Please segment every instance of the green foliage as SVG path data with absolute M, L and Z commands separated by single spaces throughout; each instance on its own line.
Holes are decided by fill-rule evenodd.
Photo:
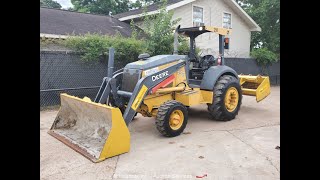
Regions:
M 137 9 L 142 7 L 145 5 L 150 5 L 154 3 L 158 3 L 162 0 L 136 0 L 135 2 L 128 0 L 71 0 L 71 2 L 74 6 L 73 10 L 80 12 L 109 15 L 110 11 L 113 15 L 119 13 L 126 12 L 132 9 Z
M 160 3 L 164 0 L 140 0 L 144 3 L 141 4 L 150 5 L 156 3 Z
M 134 38 L 125 38 L 120 35 L 113 36 L 93 34 L 88 34 L 81 36 L 77 36 L 71 37 L 66 39 L 65 44 L 66 46 L 84 54 L 80 57 L 86 62 L 91 61 L 96 61 L 101 57 L 104 52 L 108 52 L 108 47 L 114 47 L 116 52 L 115 53 L 115 60 L 119 62 L 124 63 L 132 62 L 137 60 L 139 54 L 144 53 L 146 50 L 144 42 L 142 40 L 138 40 Z
M 49 38 L 41 37 L 40 40 L 40 47 L 44 47 L 48 45 L 54 44 L 63 46 L 64 44 L 64 39 L 59 39 Z
M 266 66 L 270 65 L 270 64 L 278 61 L 278 58 L 276 54 L 266 48 L 256 48 L 258 49 L 253 49 L 251 53 L 251 56 L 255 58 L 258 64 L 262 66 L 262 67 L 266 67 Z
M 190 50 L 189 41 L 190 41 L 189 38 L 183 37 L 184 36 L 179 36 L 178 39 L 179 39 L 178 54 L 184 55 L 188 55 L 188 54 Z M 197 47 L 196 46 L 195 53 L 197 55 L 199 55 L 201 51 L 201 49 Z
M 143 5 L 143 0 L 136 0 L 136 1 L 131 3 L 130 9 L 137 9 L 142 7 Z
M 62 6 L 57 2 L 52 0 L 40 0 L 40 7 L 45 7 L 52 8 L 61 9 Z
M 130 22 L 130 27 L 132 31 L 131 36 L 131 37 L 135 39 L 139 36 L 139 32 L 141 31 L 138 31 L 138 30 L 134 23 L 133 18 Z
M 71 0 L 71 2 L 74 6 L 73 10 L 80 12 L 85 12 L 89 13 L 100 14 L 109 15 L 109 13 L 116 14 L 129 11 L 130 4 L 131 4 L 129 0 Z
M 173 12 L 171 11 L 167 12 L 166 9 L 167 0 L 164 0 L 160 8 L 160 12 L 158 14 L 150 15 L 146 16 L 146 10 L 144 10 L 143 23 L 143 29 L 146 34 L 147 34 L 148 38 L 146 42 L 147 48 L 150 55 L 168 54 L 172 54 L 173 52 L 174 33 L 173 33 L 175 29 L 175 25 L 177 24 L 180 19 L 179 19 L 172 21 Z
M 280 0 L 237 0 L 237 2 L 254 20 L 258 23 L 262 30 L 261 32 L 253 32 L 251 42 L 251 49 L 258 47 L 264 47 L 275 53 L 279 56 L 280 54 Z
M 179 43 L 178 50 L 178 54 L 182 54 L 187 55 L 189 51 L 189 43 L 187 38 L 182 38 L 184 37 L 179 36 Z
M 155 3 L 159 3 L 162 1 L 160 0 L 136 0 L 135 2 L 131 2 L 130 7 L 130 9 L 134 9 L 143 8 L 141 7 L 146 6 L 151 5 Z
M 115 56 L 115 60 L 124 64 L 129 62 L 136 61 L 139 54 L 147 52 L 152 56 L 163 54 L 172 54 L 173 50 L 174 34 L 175 26 L 180 19 L 172 21 L 173 12 L 167 12 L 165 9 L 167 1 L 165 0 L 162 4 L 159 14 L 147 16 L 144 16 L 144 29 L 147 39 L 138 39 L 139 34 L 138 30 L 133 21 L 131 21 L 130 25 L 133 31 L 131 38 L 123 38 L 120 34 L 113 36 L 94 34 L 88 34 L 81 36 L 72 36 L 66 39 L 64 43 L 65 46 L 79 52 L 82 52 L 82 60 L 87 61 L 85 62 L 98 60 L 104 52 L 107 52 L 109 47 L 114 47 L 116 51 Z M 189 39 L 179 36 L 179 54 L 187 54 L 189 51 Z M 92 1 L 81 1 L 82 5 L 80 6 L 80 1 L 72 0 L 76 10 L 87 11 L 94 2 L 100 3 L 100 1 L 95 1 L 92 3 L 88 3 Z M 78 7 L 74 4 L 78 3 Z

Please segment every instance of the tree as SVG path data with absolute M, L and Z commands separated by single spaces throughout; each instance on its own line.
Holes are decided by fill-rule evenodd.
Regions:
M 68 11 L 73 11 L 75 10 L 71 7 L 67 8 Z
M 143 1 L 145 5 L 150 5 L 155 3 L 159 3 L 163 0 L 141 0 Z
M 91 13 L 108 15 L 112 14 L 116 14 L 129 11 L 130 3 L 130 1 L 128 0 L 71 0 L 71 2 L 74 6 L 74 8 L 73 8 L 75 11 Z
M 134 2 L 129 1 L 131 0 L 71 0 L 71 2 L 74 6 L 73 10 L 80 12 L 84 12 L 91 13 L 109 15 L 110 13 L 112 14 L 116 14 L 126 12 L 132 9 L 136 9 L 153 4 L 154 3 L 159 3 L 163 0 L 137 0 Z
M 180 19 L 174 20 L 172 21 L 173 11 L 166 11 L 167 0 L 163 0 L 160 6 L 160 13 L 146 16 L 146 9 L 144 9 L 143 23 L 143 29 L 147 36 L 146 44 L 148 52 L 151 56 L 162 54 L 173 54 L 173 48 L 174 36 L 173 32 L 177 23 Z M 185 38 L 180 37 L 179 53 L 185 53 L 189 49 Z
M 258 23 L 262 30 L 261 32 L 256 32 L 252 33 L 251 45 L 251 49 L 256 48 L 266 48 L 279 56 L 280 52 L 280 0 L 235 0 L 254 20 Z
M 40 0 L 40 7 L 45 7 L 52 8 L 61 9 L 62 6 L 57 2 L 52 0 Z
M 130 9 L 134 9 L 143 8 L 141 7 L 146 6 L 151 5 L 155 3 L 159 3 L 163 0 L 137 0 L 133 3 L 134 2 L 131 2 L 130 7 Z
M 143 0 L 137 0 L 133 3 L 131 3 L 130 8 L 131 9 L 137 9 L 142 7 L 143 6 L 142 2 L 143 4 Z

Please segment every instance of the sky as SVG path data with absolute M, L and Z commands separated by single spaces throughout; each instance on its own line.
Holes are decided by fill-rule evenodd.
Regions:
M 56 0 L 56 2 L 57 2 L 61 5 L 63 9 L 66 9 L 70 7 L 74 7 L 73 6 L 71 2 L 71 0 Z

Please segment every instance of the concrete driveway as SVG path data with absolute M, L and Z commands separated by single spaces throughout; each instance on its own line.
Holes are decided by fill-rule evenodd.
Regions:
M 77 179 L 77 180 L 88 179 L 201 179 L 280 179 L 280 150 L 274 148 L 280 145 L 280 87 L 272 87 L 270 96 L 260 103 L 256 103 L 254 97 L 244 96 L 240 112 L 236 119 L 228 122 L 220 122 L 208 119 L 207 106 L 201 105 L 196 107 L 190 108 L 188 125 L 183 134 L 177 137 L 171 138 L 166 138 L 161 136 L 156 129 L 153 118 L 146 118 L 139 115 L 136 118 L 130 125 L 131 139 L 131 152 L 111 158 L 99 163 L 95 164 L 54 138 L 46 133 L 52 124 L 57 112 L 53 110 L 40 112 L 40 173 L 41 179 Z

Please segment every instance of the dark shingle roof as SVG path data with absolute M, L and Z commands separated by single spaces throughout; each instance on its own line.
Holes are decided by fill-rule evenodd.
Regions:
M 120 18 L 132 15 L 135 15 L 143 13 L 144 8 L 140 8 L 140 9 L 133 10 L 126 12 L 114 15 L 114 17 L 119 19 Z M 147 12 L 154 11 L 158 9 L 159 9 L 159 4 L 157 3 L 151 5 L 146 7 L 147 8 Z M 182 0 L 168 0 L 167 5 L 167 6 L 173 4 L 177 3 L 181 1 L 184 1 Z
M 129 24 L 122 22 L 115 18 L 109 16 L 99 15 L 84 13 L 75 12 L 64 10 L 45 8 L 40 7 L 40 33 L 50 34 L 65 35 L 71 34 L 73 33 L 77 35 L 81 34 L 85 34 L 89 32 L 92 33 L 98 33 L 111 35 L 115 35 L 118 30 L 124 37 L 131 36 L 132 31 Z

